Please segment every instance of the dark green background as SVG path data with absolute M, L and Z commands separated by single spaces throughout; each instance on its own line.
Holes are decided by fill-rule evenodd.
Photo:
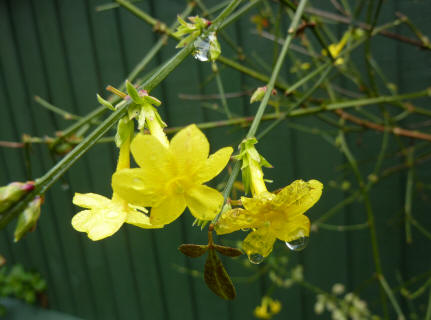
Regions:
M 224 302 L 206 288 L 202 279 L 192 277 L 178 271 L 179 267 L 202 270 L 203 259 L 189 260 L 177 251 L 178 244 L 190 242 L 204 243 L 207 235 L 190 226 L 193 220 L 188 212 L 165 229 L 152 231 L 125 226 L 113 236 L 103 241 L 92 242 L 85 235 L 72 230 L 70 219 L 79 209 L 71 204 L 73 192 L 94 192 L 110 196 L 110 178 L 115 166 L 116 149 L 110 143 L 96 146 L 73 167 L 62 182 L 55 185 L 47 194 L 38 229 L 17 244 L 12 243 L 13 225 L 0 232 L 0 252 L 11 263 L 22 263 L 28 268 L 38 270 L 47 279 L 50 307 L 88 319 L 250 319 L 254 308 L 270 285 L 267 279 L 250 283 L 236 282 L 238 297 L 234 302 Z M 97 13 L 93 8 L 107 1 L 63 0 L 0 0 L 0 140 L 19 141 L 23 133 L 43 137 L 70 124 L 35 104 L 32 96 L 38 95 L 71 112 L 84 115 L 96 107 L 95 92 L 104 94 L 103 88 L 109 84 L 118 84 L 159 38 L 147 25 L 123 9 Z M 343 193 L 327 186 L 330 180 L 352 179 L 349 174 L 338 169 L 344 162 L 342 155 L 319 137 L 294 131 L 283 124 L 260 141 L 258 149 L 275 167 L 265 171 L 266 177 L 275 181 L 271 189 L 284 186 L 296 179 L 319 179 L 326 186 L 321 201 L 308 213 L 312 221 L 343 199 Z M 368 230 L 346 233 L 321 230 L 312 234 L 309 247 L 301 253 L 283 252 L 289 256 L 289 265 L 303 264 L 307 280 L 328 291 L 335 282 L 345 283 L 350 291 L 371 277 L 374 269 Z M 381 182 L 372 193 L 373 208 L 376 216 L 383 268 L 391 285 L 395 287 L 397 272 L 405 279 L 430 269 L 430 245 L 414 228 L 413 245 L 406 246 L 402 212 L 405 189 L 405 175 L 395 175 Z M 163 116 L 170 127 L 224 118 L 221 114 L 200 107 L 201 102 L 180 100 L 178 94 L 218 93 L 214 81 L 203 89 L 200 85 L 210 72 L 210 64 L 199 62 L 190 57 L 152 94 L 163 101 Z M 396 83 L 401 93 L 421 90 L 431 84 L 431 53 L 377 36 L 373 43 L 373 50 L 392 82 Z M 296 286 L 288 290 L 277 290 L 272 294 L 283 303 L 283 310 L 277 319 L 314 319 L 315 296 Z M 379 24 L 392 20 L 397 10 L 409 16 L 428 34 L 431 27 L 431 3 L 427 1 L 398 1 L 384 1 Z M 255 50 L 271 64 L 273 56 L 272 44 L 251 34 L 250 13 L 226 30 L 248 54 Z M 23 150 L 1 148 L 0 153 L 0 185 L 27 179 Z M 138 4 L 144 10 L 170 24 L 184 7 L 183 1 L 151 0 Z M 381 134 L 368 132 L 351 138 L 355 154 L 366 159 L 379 150 Z M 206 130 L 213 152 L 221 146 L 238 144 L 245 131 L 237 128 Z M 263 85 L 223 66 L 221 72 L 226 92 L 234 92 Z M 53 162 L 45 147 L 34 146 L 31 152 L 32 178 L 36 178 L 52 166 Z M 329 222 L 336 224 L 365 223 L 366 217 L 362 204 L 355 203 Z M 227 261 L 228 270 L 234 278 L 250 275 L 258 271 L 258 266 L 243 267 L 243 260 Z M 250 106 L 247 97 L 228 100 L 231 110 L 237 114 L 254 114 L 256 105 Z M 418 205 L 414 202 L 414 216 L 425 225 L 430 225 L 430 204 Z M 151 70 L 175 53 L 175 45 L 171 40 L 147 70 Z M 374 310 L 379 310 L 376 284 L 361 293 Z M 318 119 L 297 119 L 299 123 L 326 128 Z M 430 181 L 430 171 L 422 168 L 420 179 Z M 223 42 L 223 54 L 229 57 L 235 56 Z M 288 64 L 283 72 L 288 81 L 291 76 Z M 373 168 L 371 162 L 370 167 L 364 166 L 364 174 Z

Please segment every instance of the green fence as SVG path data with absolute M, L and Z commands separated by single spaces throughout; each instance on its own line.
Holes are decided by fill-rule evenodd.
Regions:
M 110 195 L 110 178 L 115 166 L 116 148 L 111 144 L 98 144 L 80 161 L 48 192 L 37 230 L 18 243 L 13 243 L 13 226 L 0 232 L 0 252 L 11 263 L 19 263 L 39 271 L 47 279 L 50 308 L 88 319 L 250 319 L 254 308 L 271 285 L 265 276 L 252 282 L 246 279 L 265 267 L 261 265 L 244 267 L 243 260 L 225 261 L 236 285 L 238 296 L 234 302 L 222 301 L 206 288 L 202 278 L 186 271 L 203 269 L 203 259 L 187 259 L 176 250 L 180 243 L 204 243 L 207 234 L 191 227 L 192 217 L 187 214 L 163 230 L 142 230 L 132 226 L 125 226 L 111 238 L 93 243 L 86 236 L 73 230 L 70 223 L 72 216 L 79 210 L 70 203 L 74 192 L 93 192 Z M 150 27 L 122 8 L 96 12 L 95 7 L 107 2 L 103 0 L 8 0 L 0 0 L 0 141 L 20 141 L 23 133 L 43 138 L 71 123 L 40 107 L 33 98 L 38 95 L 73 114 L 84 115 L 96 107 L 95 92 L 103 93 L 106 85 L 119 83 L 160 37 Z M 276 181 L 273 189 L 286 185 L 295 179 L 319 179 L 326 187 L 320 203 L 309 211 L 310 220 L 316 219 L 346 197 L 343 192 L 330 187 L 330 181 L 340 178 L 345 160 L 318 136 L 299 132 L 282 123 L 259 143 L 261 153 L 273 163 L 274 169 L 266 170 L 266 176 Z M 351 290 L 365 283 L 362 295 L 374 303 L 369 307 L 379 309 L 377 286 L 366 285 L 374 269 L 368 231 L 332 232 L 322 229 L 312 233 L 309 247 L 301 253 L 286 252 L 290 264 L 302 263 L 308 281 L 329 290 L 334 282 L 344 283 Z M 405 195 L 405 175 L 393 175 L 380 183 L 372 195 L 384 270 L 389 276 L 387 280 L 394 286 L 398 283 L 397 273 L 402 280 L 430 269 L 430 248 L 428 240 L 418 233 L 414 233 L 414 242 L 408 246 L 405 241 L 402 209 Z M 190 123 L 224 119 L 223 115 L 204 107 L 201 100 L 186 99 L 185 95 L 201 95 L 218 92 L 214 82 L 205 87 L 201 86 L 211 73 L 210 64 L 201 63 L 190 57 L 152 93 L 163 101 L 162 114 L 171 127 Z M 422 89 L 431 83 L 431 53 L 412 46 L 378 36 L 373 42 L 373 49 L 386 74 L 396 83 L 401 93 Z M 38 177 L 55 163 L 45 147 L 35 144 L 28 148 L 0 148 L 0 184 Z M 297 285 L 289 290 L 276 289 L 273 294 L 283 303 L 283 309 L 279 319 L 314 319 L 315 296 Z M 384 1 L 379 25 L 394 18 L 394 12 L 400 11 L 409 16 L 426 32 L 431 29 L 431 3 L 424 1 L 398 1 Z M 227 32 L 249 55 L 255 50 L 271 64 L 273 57 L 272 45 L 261 38 L 262 46 L 255 47 L 256 35 L 251 33 L 249 19 L 254 13 L 253 9 L 247 16 L 228 28 Z M 169 24 L 184 8 L 184 1 L 160 0 L 138 2 L 139 7 Z M 227 144 L 237 146 L 245 131 L 236 127 L 205 130 L 214 151 Z M 263 84 L 220 65 L 226 92 L 241 92 Z M 360 143 L 380 139 L 379 133 L 367 131 L 352 138 L 356 153 L 365 159 L 380 148 L 377 144 Z M 366 214 L 361 204 L 353 204 L 329 222 L 336 224 L 352 224 L 366 222 Z M 256 107 L 249 104 L 247 95 L 229 99 L 232 112 L 238 115 L 253 115 Z M 174 42 L 169 42 L 147 69 L 152 70 L 176 52 Z M 430 225 L 430 204 L 414 206 L 415 217 L 426 225 Z M 325 126 L 319 119 L 291 119 L 295 123 L 319 127 Z M 235 53 L 222 43 L 224 56 L 234 57 Z M 422 179 L 430 181 L 430 171 L 422 170 Z M 288 80 L 290 65 L 286 65 L 283 72 Z M 429 108 L 429 99 L 422 105 Z

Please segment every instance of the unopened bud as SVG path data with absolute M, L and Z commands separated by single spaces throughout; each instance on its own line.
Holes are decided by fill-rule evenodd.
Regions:
M 267 88 L 265 85 L 264 87 L 260 87 L 255 90 L 251 97 L 250 102 L 251 103 L 257 102 L 262 100 L 266 92 Z
M 20 182 L 13 182 L 7 185 L 0 188 L 0 213 L 6 210 L 10 207 L 27 193 L 34 189 L 34 181 L 29 181 L 24 183 Z
M 20 240 L 23 236 L 29 232 L 33 231 L 36 227 L 37 222 L 40 216 L 41 208 L 43 201 L 43 196 L 36 196 L 27 206 L 24 211 L 20 214 L 14 234 L 14 241 L 16 242 Z

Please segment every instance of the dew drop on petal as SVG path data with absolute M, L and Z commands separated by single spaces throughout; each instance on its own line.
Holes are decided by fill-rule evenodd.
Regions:
M 241 228 L 241 232 L 242 231 L 246 232 L 250 230 L 250 228 Z
M 210 58 L 210 51 L 211 41 L 214 41 L 215 37 L 216 37 L 214 33 L 210 33 L 209 35 L 205 35 L 205 34 L 202 35 L 194 41 L 194 49 L 192 53 L 193 57 L 198 60 L 201 61 L 208 61 Z
M 263 262 L 264 258 L 263 256 L 257 253 L 253 253 L 249 255 L 248 254 L 249 261 L 254 264 L 261 264 L 259 263 Z
M 291 250 L 296 251 L 301 251 L 306 248 L 307 244 L 308 246 L 309 237 L 304 235 L 306 234 L 305 230 L 301 229 L 300 228 L 297 232 L 297 238 L 291 241 L 287 241 L 285 242 L 287 247 Z

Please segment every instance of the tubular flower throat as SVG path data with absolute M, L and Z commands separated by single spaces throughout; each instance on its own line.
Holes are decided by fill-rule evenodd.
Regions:
M 194 125 L 190 125 L 177 133 L 172 139 L 168 145 L 162 144 L 159 139 L 151 135 L 138 134 L 134 139 L 131 145 L 131 152 L 140 168 L 118 170 L 113 176 L 112 185 L 115 193 L 133 205 L 144 207 L 152 207 L 149 220 L 153 224 L 167 224 L 178 218 L 184 211 L 187 206 L 194 217 L 203 220 L 212 220 L 220 210 L 224 199 L 220 192 L 203 184 L 218 175 L 227 164 L 233 151 L 232 147 L 225 147 L 208 157 L 209 153 L 209 144 L 204 134 Z
M 309 236 L 310 222 L 308 218 L 303 214 L 318 201 L 322 193 L 323 184 L 316 180 L 311 180 L 307 182 L 300 180 L 296 180 L 276 194 L 266 191 L 260 192 L 252 198 L 241 197 L 241 201 L 245 209 L 235 208 L 223 213 L 214 228 L 219 235 L 231 233 L 238 230 L 251 228 L 253 231 L 249 233 L 243 242 L 243 248 L 249 257 L 256 255 L 263 257 L 268 256 L 271 252 L 276 239 L 288 242 Z

